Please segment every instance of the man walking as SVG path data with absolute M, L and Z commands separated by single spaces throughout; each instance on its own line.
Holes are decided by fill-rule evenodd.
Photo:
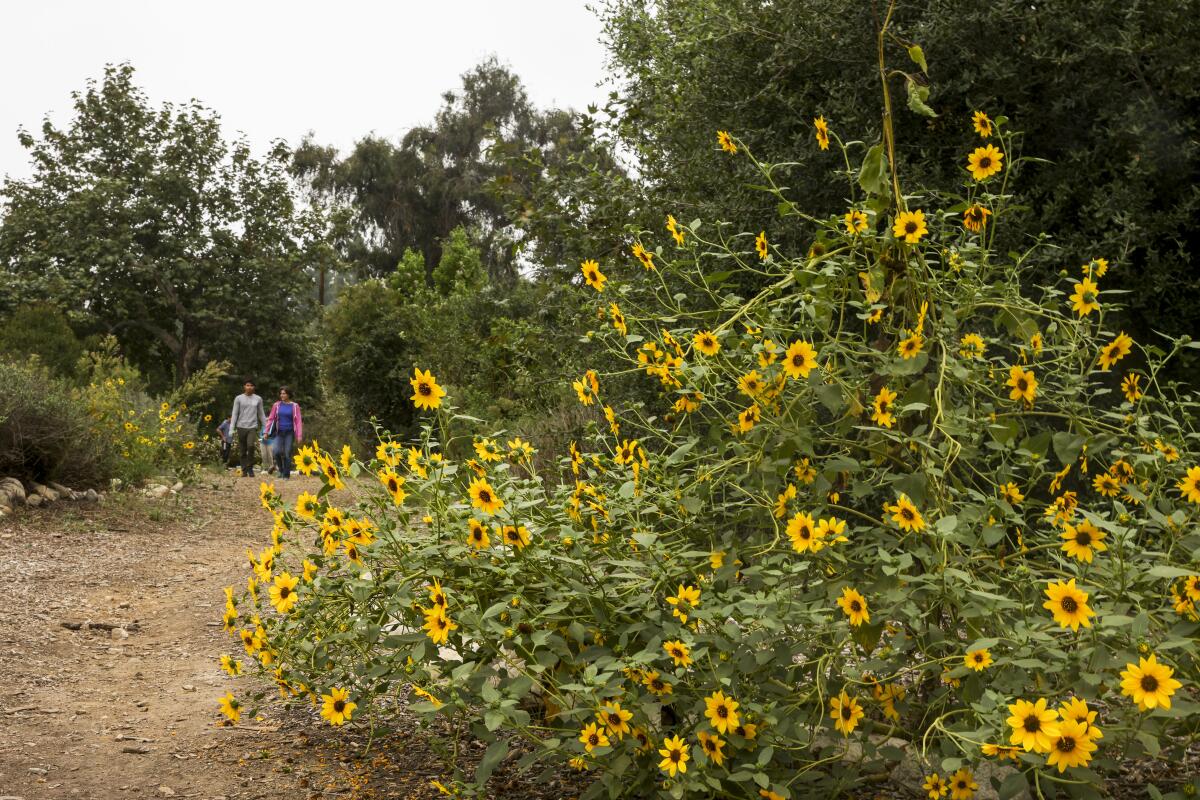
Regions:
M 235 397 L 231 415 L 231 425 L 235 432 L 238 443 L 241 472 L 243 477 L 254 477 L 255 450 L 257 449 L 257 432 L 260 426 L 265 427 L 266 418 L 261 397 L 255 394 L 255 383 L 248 378 L 244 383 L 244 393 Z

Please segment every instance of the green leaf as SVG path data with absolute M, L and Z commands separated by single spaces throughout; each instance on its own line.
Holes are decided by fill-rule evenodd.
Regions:
M 918 84 L 913 78 L 908 78 L 906 82 L 907 94 L 907 104 L 909 109 L 915 113 L 935 119 L 938 115 L 927 103 L 930 87 Z
M 476 783 L 481 785 L 486 783 L 509 750 L 509 745 L 506 740 L 500 739 L 491 744 L 486 751 L 477 768 L 475 777 Z
M 858 178 L 859 184 L 869 195 L 886 197 L 891 195 L 887 179 L 886 161 L 882 143 L 873 146 L 868 150 L 863 160 Z
M 923 72 L 928 73 L 928 68 L 926 59 L 922 48 L 918 45 L 914 44 L 907 48 L 908 54 L 912 61 L 919 66 Z

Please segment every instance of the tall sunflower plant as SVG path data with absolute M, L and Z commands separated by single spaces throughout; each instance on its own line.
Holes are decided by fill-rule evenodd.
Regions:
M 666 216 L 664 232 L 642 232 L 624 259 L 583 261 L 578 289 L 597 301 L 596 368 L 568 379 L 592 423 L 562 457 L 562 481 L 540 478 L 524 441 L 465 437 L 448 390 L 419 368 L 411 379 L 413 401 L 428 420 L 420 439 L 402 444 L 383 433 L 373 454 L 301 452 L 298 465 L 324 477 L 324 490 L 287 507 L 268 485 L 262 499 L 275 520 L 271 546 L 248 556 L 253 573 L 246 591 L 227 590 L 226 627 L 287 696 L 309 701 L 333 725 L 434 725 L 445 748 L 445 791 L 476 795 L 513 750 L 508 769 L 575 772 L 581 797 L 685 797 L 793 798 L 837 795 L 887 779 L 927 797 L 969 798 L 988 785 L 1002 796 L 1093 797 L 1132 759 L 1182 793 L 1170 770 L 1197 740 L 1200 465 L 1195 401 L 1158 379 L 1164 364 L 1193 341 L 1135 342 L 1112 324 L 1118 306 L 1101 288 L 1111 265 L 1101 253 L 997 253 L 990 242 L 1013 205 L 1011 187 L 1020 163 L 1003 119 L 965 119 L 962 192 L 890 191 L 879 149 L 841 143 L 831 123 L 819 118 L 815 146 L 841 153 L 850 201 L 832 217 L 809 216 L 775 183 L 780 168 L 757 160 L 737 136 L 719 131 L 712 158 L 746 158 L 778 203 L 781 218 L 747 233 Z M 1055 285 L 1021 289 L 1020 279 L 1033 260 L 1049 256 L 1072 265 Z M 650 403 L 608 394 L 614 374 L 640 374 Z M 803 253 L 773 245 L 772 234 L 790 227 L 816 231 Z M 481 761 L 463 760 L 466 736 L 489 742 Z M 759 286 L 747 297 L 728 287 Z

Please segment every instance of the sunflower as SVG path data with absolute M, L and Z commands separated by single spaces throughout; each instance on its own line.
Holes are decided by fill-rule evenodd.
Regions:
M 653 259 L 653 254 L 642 246 L 640 242 L 635 242 L 630 249 L 632 253 L 641 263 L 646 270 L 655 270 L 656 268 Z
M 572 382 L 572 386 L 575 390 L 582 405 L 586 406 L 591 405 L 598 399 L 599 391 L 599 385 L 598 378 L 593 370 L 588 370 L 583 377 Z
M 1184 591 L 1189 598 L 1196 601 L 1200 601 L 1200 576 L 1193 575 L 1187 577 L 1184 583 Z
M 1143 395 L 1140 386 L 1141 376 L 1136 373 L 1130 373 L 1122 380 L 1121 387 L 1122 391 L 1127 401 L 1132 404 L 1137 402 Z
M 313 475 L 319 469 L 319 464 L 316 452 L 309 446 L 300 447 L 294 457 L 294 466 L 297 471 L 304 475 L 309 476 Z
M 601 709 L 597 714 L 597 718 L 600 723 L 608 728 L 608 732 L 615 736 L 618 740 L 623 739 L 624 735 L 632 732 L 629 723 L 633 716 L 632 712 L 623 709 L 619 702 L 612 701 L 604 703 Z
M 666 602 L 673 607 L 673 616 L 680 618 L 681 622 L 686 624 L 688 617 L 686 610 L 699 607 L 701 592 L 696 586 L 680 584 L 676 595 L 667 597 Z
M 1000 498 L 1012 506 L 1019 505 L 1025 498 L 1016 484 L 1012 482 L 1007 482 L 999 487 Z
M 828 126 L 822 115 L 813 120 L 815 130 L 815 134 L 820 150 L 827 150 L 829 146 Z
M 220 662 L 222 670 L 231 676 L 235 677 L 242 674 L 242 666 L 241 662 L 234 659 L 229 655 L 221 655 Z
M 1200 466 L 1193 466 L 1187 470 L 1185 477 L 1178 481 L 1176 485 L 1182 496 L 1190 503 L 1200 503 Z
M 349 693 L 347 689 L 332 688 L 329 694 L 322 695 L 323 705 L 321 712 L 321 716 L 334 726 L 341 726 L 351 719 L 353 713 L 357 706 L 354 702 L 349 701 Z
M 1097 746 L 1088 733 L 1088 726 L 1075 720 L 1064 720 L 1059 725 L 1059 735 L 1054 740 L 1046 762 L 1050 766 L 1056 766 L 1060 773 L 1070 767 L 1085 766 L 1089 763 Z
M 299 495 L 296 504 L 296 512 L 299 516 L 314 520 L 319 503 L 318 497 L 308 492 L 304 492 Z
M 1032 370 L 1025 370 L 1015 365 L 1009 369 L 1009 378 L 1006 385 L 1011 386 L 1010 399 L 1015 400 L 1022 400 L 1031 407 L 1036 397 L 1038 383 Z
M 943 797 L 948 793 L 949 789 L 948 785 L 944 779 L 940 777 L 938 773 L 933 773 L 925 777 L 922 786 L 926 793 L 928 800 L 938 800 Z
M 667 215 L 666 222 L 666 227 L 678 246 L 683 246 L 684 242 L 684 231 L 679 226 L 673 215 Z
M 843 587 L 842 597 L 837 598 L 837 603 L 847 616 L 852 627 L 856 627 L 865 622 L 870 623 L 869 609 L 866 599 L 857 591 L 849 587 Z
M 414 392 L 411 398 L 415 406 L 419 409 L 433 410 L 440 406 L 442 398 L 447 394 L 438 384 L 436 380 L 428 370 L 423 373 L 420 369 L 414 368 L 414 377 L 409 380 Z
M 976 233 L 980 233 L 986 225 L 988 217 L 990 217 L 992 212 L 987 208 L 976 203 L 964 210 L 962 217 L 962 224 L 966 230 Z
M 891 428 L 895 424 L 896 418 L 893 412 L 893 404 L 897 397 L 897 393 L 890 390 L 885 386 L 881 388 L 873 401 L 873 408 L 871 419 L 882 427 Z
M 1081 318 L 1100 308 L 1098 300 L 1099 290 L 1097 284 L 1086 276 L 1081 282 L 1074 285 L 1074 292 L 1070 297 L 1072 304 L 1072 309 L 1076 311 Z
M 295 590 L 300 578 L 292 576 L 287 572 L 283 572 L 274 577 L 274 582 L 269 591 L 270 599 L 277 612 L 281 614 L 286 614 L 293 608 L 298 601 L 298 595 Z
M 738 149 L 731 136 L 727 131 L 718 130 L 716 136 L 721 149 L 731 154 L 736 154 Z
M 1022 747 L 1027 751 L 1045 753 L 1049 752 L 1059 735 L 1058 715 L 1054 710 L 1048 709 L 1046 698 L 1041 698 L 1035 704 L 1025 700 L 1019 700 L 1008 706 L 1011 716 L 1006 721 L 1012 729 L 1009 743 Z
M 583 745 L 586 752 L 590 753 L 595 749 L 599 747 L 608 747 L 610 744 L 603 727 L 599 726 L 595 723 L 590 723 L 583 728 L 578 738 Z
M 965 767 L 960 767 L 949 779 L 949 783 L 952 800 L 971 800 L 975 793 L 979 788 L 978 784 L 974 779 L 973 774 L 969 768 Z
M 595 260 L 590 259 L 582 261 L 580 266 L 582 274 L 586 283 L 598 292 L 603 292 L 605 283 L 607 280 L 606 276 L 600 271 L 599 264 Z
M 1085 701 L 1077 697 L 1073 697 L 1058 708 L 1061 721 L 1074 721 L 1086 726 L 1088 738 L 1095 740 L 1103 738 L 1103 733 L 1095 723 L 1097 712 L 1090 709 Z
M 993 131 L 992 122 L 986 113 L 976 110 L 973 115 L 972 122 L 974 130 L 978 133 L 980 137 L 985 139 L 990 137 Z
M 718 766 L 722 765 L 725 757 L 722 749 L 726 742 L 716 735 L 708 733 L 707 731 L 699 731 L 698 736 L 702 749 L 710 760 Z
M 798 553 L 803 553 L 809 550 L 816 552 L 823 546 L 816 537 L 816 523 L 813 517 L 807 513 L 801 512 L 792 516 L 787 525 L 787 534 L 791 541 L 793 549 Z
M 501 530 L 501 537 L 504 543 L 514 547 L 519 550 L 529 545 L 531 541 L 530 533 L 525 525 L 505 525 Z
M 754 428 L 761 418 L 761 410 L 758 404 L 753 404 L 739 413 L 736 425 L 737 432 L 742 433 L 746 433 Z
M 928 233 L 925 220 L 925 216 L 922 210 L 901 212 L 893 225 L 893 236 L 909 244 L 917 244 L 922 237 Z
M 1099 356 L 1099 361 L 1102 371 L 1106 371 L 1132 351 L 1133 339 L 1122 331 L 1109 343 L 1102 347 Z
M 477 439 L 473 444 L 473 448 L 481 461 L 490 462 L 497 462 L 503 459 L 503 453 L 499 445 L 494 439 L 488 438 Z
M 715 356 L 719 351 L 721 346 L 714 335 L 708 330 L 697 332 L 693 339 L 693 344 L 696 350 L 706 356 Z
M 838 697 L 830 699 L 830 717 L 835 720 L 835 728 L 846 737 L 851 733 L 865 714 L 857 699 L 849 696 L 843 688 Z
M 316 564 L 306 559 L 302 562 L 303 572 L 303 580 L 311 583 L 318 569 Z
M 867 215 L 863 211 L 856 209 L 852 209 L 844 215 L 844 223 L 847 233 L 854 235 L 866 231 L 869 226 Z
M 910 336 L 901 341 L 898 346 L 898 352 L 903 360 L 909 360 L 919 355 L 922 350 L 924 342 L 920 332 L 910 332 Z
M 810 372 L 818 366 L 816 350 L 811 343 L 803 340 L 795 340 L 789 346 L 786 352 L 782 363 L 784 371 L 789 378 L 796 379 L 807 378 Z
M 675 777 L 677 773 L 687 773 L 686 763 L 689 759 L 686 745 L 682 738 L 677 736 L 666 738 L 663 743 L 663 747 L 658 751 L 663 757 L 658 766 L 671 777 Z
M 1089 521 L 1083 520 L 1077 525 L 1065 524 L 1061 537 L 1064 541 L 1061 546 L 1063 551 L 1069 556 L 1083 562 L 1092 563 L 1094 554 L 1106 550 L 1107 546 L 1102 542 L 1106 534 Z
M 1103 473 L 1096 476 L 1093 481 L 1093 487 L 1095 491 L 1103 496 L 1110 497 L 1115 497 L 1120 491 L 1120 484 L 1114 476 L 1108 473 Z
M 623 336 L 627 335 L 628 329 L 625 317 L 617 303 L 614 302 L 610 304 L 609 313 L 612 325 L 615 330 Z
M 378 472 L 379 480 L 391 496 L 395 504 L 399 505 L 403 503 L 407 496 L 407 492 L 403 488 L 405 479 L 397 474 L 393 469 L 389 468 Z
M 478 508 L 486 514 L 493 515 L 504 507 L 504 503 L 497 495 L 486 479 L 482 478 L 477 478 L 472 480 L 469 486 L 469 494 L 472 501 L 472 505 Z
M 486 548 L 490 546 L 490 538 L 486 526 L 478 520 L 472 518 L 468 520 L 469 533 L 468 531 L 468 542 L 472 548 L 477 550 Z
M 959 352 L 961 357 L 981 359 L 985 353 L 986 345 L 984 341 L 980 335 L 975 333 L 969 333 L 960 338 L 960 348 Z
M 672 693 L 673 689 L 672 685 L 664 680 L 657 671 L 648 671 L 643 677 L 642 682 L 651 693 L 660 696 L 664 696 Z
M 671 657 L 675 665 L 686 667 L 690 665 L 693 661 L 690 655 L 690 649 L 687 644 L 679 640 L 664 642 L 662 646 L 667 655 Z
M 766 260 L 769 254 L 769 244 L 764 230 L 755 238 L 755 248 L 760 260 Z
M 763 392 L 765 385 L 762 378 L 756 369 L 739 377 L 738 382 L 738 387 L 741 392 L 750 398 L 753 399 Z
M 1068 627 L 1077 632 L 1080 626 L 1091 627 L 1090 617 L 1097 616 L 1087 603 L 1089 595 L 1076 587 L 1074 578 L 1067 582 L 1050 582 L 1044 592 L 1048 599 L 1042 607 L 1050 610 L 1055 621 L 1063 627 Z
M 1139 658 L 1139 664 L 1129 663 L 1121 673 L 1122 694 L 1129 696 L 1142 711 L 1151 711 L 1157 707 L 1167 709 L 1171 707 L 1170 697 L 1182 684 L 1173 678 L 1173 668 L 1157 662 L 1155 654 L 1150 654 L 1148 658 Z
M 445 613 L 444 609 L 435 606 L 429 609 L 420 609 L 425 617 L 425 622 L 422 626 L 430 640 L 435 644 L 442 644 L 447 641 L 450 632 L 458 627 Z
M 972 177 L 977 181 L 982 181 L 999 172 L 1003 167 L 1003 153 L 993 145 L 989 144 L 982 147 L 976 148 L 968 158 L 968 169 Z
M 885 510 L 892 514 L 892 518 L 903 531 L 918 532 L 925 528 L 925 521 L 916 507 L 906 495 L 901 494 L 894 505 L 885 505 Z
M 221 713 L 225 715 L 231 723 L 237 723 L 240 718 L 240 704 L 231 692 L 227 692 L 223 697 L 219 698 L 219 705 Z
M 982 671 L 993 664 L 993 659 L 987 647 L 969 651 L 964 657 L 965 666 L 973 670 L 978 672 Z
M 723 691 L 719 690 L 705 698 L 706 709 L 704 714 L 719 733 L 726 734 L 732 729 L 736 729 L 739 724 L 739 716 L 737 710 L 740 704 L 733 699 L 724 695 Z

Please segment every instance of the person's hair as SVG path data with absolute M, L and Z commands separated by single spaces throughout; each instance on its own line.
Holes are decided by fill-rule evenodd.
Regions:
M 279 389 L 279 393 L 286 393 L 290 402 L 292 399 L 292 392 L 289 387 L 285 386 L 281 386 Z
M 256 386 L 255 382 L 252 378 L 246 377 L 243 382 L 243 385 L 247 384 L 254 385 Z

